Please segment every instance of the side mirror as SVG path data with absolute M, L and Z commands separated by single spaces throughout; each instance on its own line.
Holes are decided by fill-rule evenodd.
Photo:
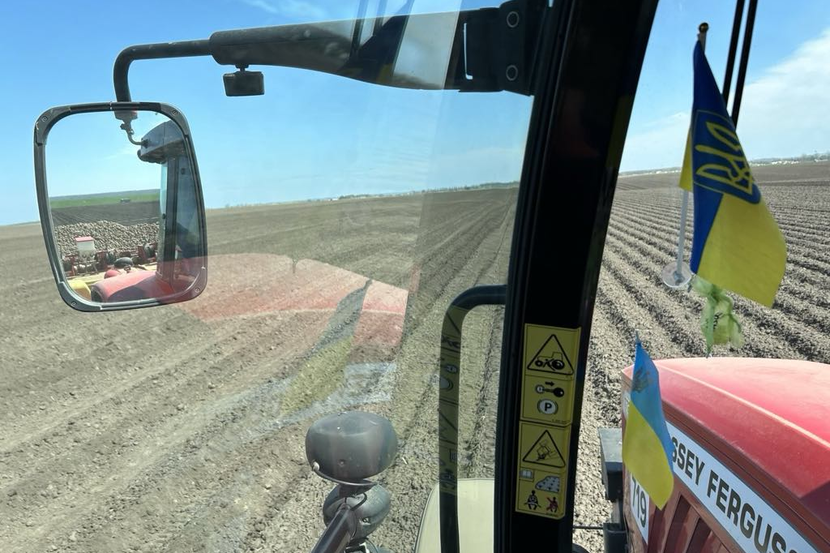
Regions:
M 192 140 L 186 118 L 174 107 L 159 103 L 127 102 L 73 105 L 53 108 L 40 115 L 34 129 L 35 176 L 41 223 L 49 259 L 61 298 L 72 308 L 83 311 L 118 310 L 166 304 L 193 299 L 203 291 L 207 282 L 207 248 L 204 204 Z M 131 112 L 130 123 L 122 125 L 115 117 Z

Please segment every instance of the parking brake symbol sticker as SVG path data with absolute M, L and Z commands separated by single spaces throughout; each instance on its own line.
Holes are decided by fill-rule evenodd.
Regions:
M 554 414 L 558 411 L 558 407 L 557 403 L 549 399 L 541 399 L 537 404 L 537 408 L 539 412 L 546 415 L 550 415 Z
M 570 360 L 565 352 L 561 343 L 555 333 L 551 333 L 536 354 L 535 354 L 526 368 L 530 370 L 551 372 L 556 374 L 569 375 L 573 375 L 574 371 Z

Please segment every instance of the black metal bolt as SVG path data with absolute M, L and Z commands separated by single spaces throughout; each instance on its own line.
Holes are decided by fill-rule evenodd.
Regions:
M 506 23 L 509 28 L 515 28 L 519 25 L 520 21 L 520 14 L 516 11 L 512 11 L 507 14 Z
M 505 75 L 508 81 L 515 81 L 518 77 L 519 71 L 516 65 L 509 65 L 506 69 Z

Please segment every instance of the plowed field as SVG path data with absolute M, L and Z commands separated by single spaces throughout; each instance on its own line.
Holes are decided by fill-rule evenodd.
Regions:
M 389 416 L 401 438 L 398 461 L 379 478 L 393 494 L 392 511 L 374 540 L 396 552 L 412 551 L 423 506 L 436 479 L 437 354 L 443 310 L 453 297 L 471 285 L 505 282 L 517 190 L 513 188 L 225 209 L 209 212 L 210 277 L 207 291 L 189 304 L 110 314 L 80 314 L 66 307 L 56 294 L 37 224 L 0 227 L 0 283 L 4 298 L 0 326 L 0 552 L 309 551 L 322 529 L 320 507 L 330 486 L 312 474 L 303 454 L 307 425 L 323 414 L 356 407 Z M 680 203 L 670 175 L 623 178 L 616 198 L 603 265 L 591 343 L 577 487 L 577 523 L 598 524 L 606 515 L 599 476 L 596 427 L 619 424 L 618 370 L 630 363 L 632 335 L 637 328 L 654 357 L 700 356 L 704 348 L 698 325 L 700 301 L 692 295 L 667 289 L 660 282 L 660 269 L 672 259 Z M 746 346 L 731 355 L 802 358 L 830 363 L 830 166 L 820 164 L 758 170 L 764 195 L 779 220 L 789 245 L 788 271 L 772 311 L 738 300 L 737 309 L 745 330 Z M 461 476 L 492 476 L 502 309 L 486 308 L 472 312 L 464 326 Z M 602 538 L 595 532 L 577 532 L 577 540 L 598 552 Z

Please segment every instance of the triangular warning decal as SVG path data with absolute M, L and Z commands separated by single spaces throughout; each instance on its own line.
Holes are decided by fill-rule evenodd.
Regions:
M 565 468 L 565 462 L 559 449 L 548 430 L 544 430 L 540 436 L 523 457 L 524 462 L 555 468 Z
M 527 369 L 565 375 L 574 375 L 574 370 L 572 364 L 556 334 L 552 333 L 550 335 L 528 364 Z

